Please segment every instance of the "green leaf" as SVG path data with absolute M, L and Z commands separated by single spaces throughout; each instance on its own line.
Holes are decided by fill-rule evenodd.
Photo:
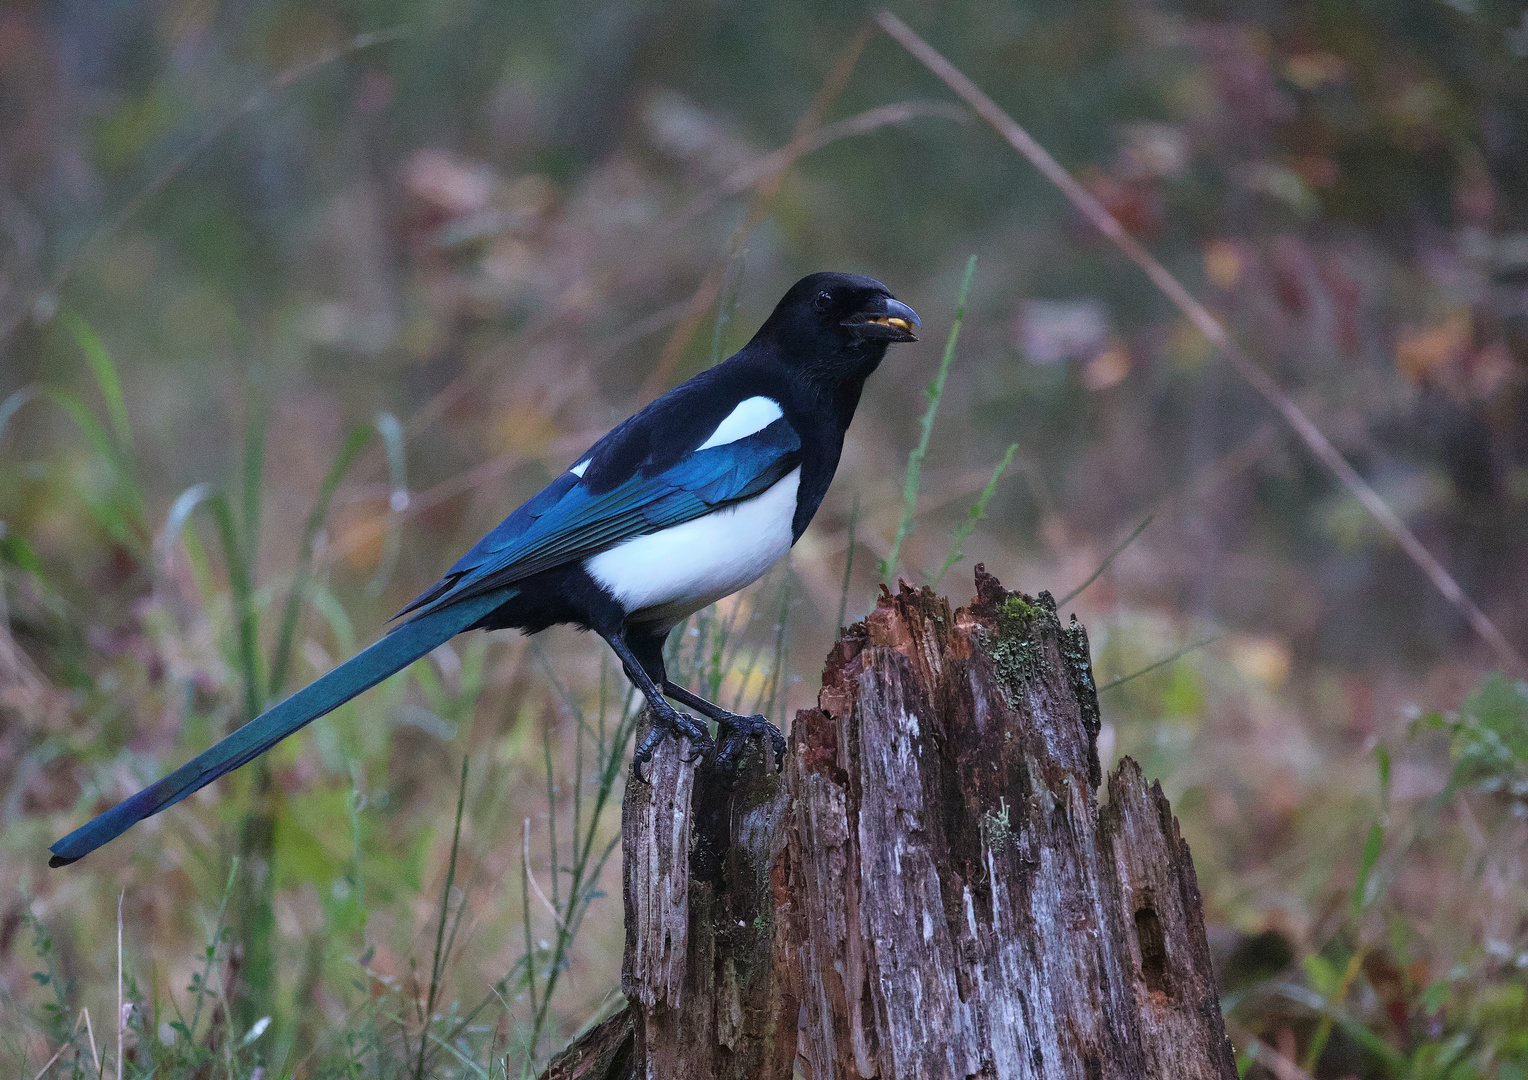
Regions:
M 1429 1013 L 1434 1013 L 1451 1001 L 1453 997 L 1453 985 L 1450 979 L 1438 979 L 1429 984 L 1420 995 L 1420 1002 L 1424 1010 Z
M 1340 983 L 1342 974 L 1341 970 L 1329 960 L 1319 954 L 1311 953 L 1301 961 L 1301 965 L 1311 986 L 1324 997 L 1334 992 Z
M 1381 807 L 1383 812 L 1388 812 L 1390 800 L 1391 778 L 1391 756 L 1387 747 L 1382 743 L 1375 746 L 1375 757 L 1379 783 Z
M 4 522 L 0 522 L 0 556 L 4 561 L 26 573 L 41 576 L 43 569 L 42 562 L 21 534 L 8 530 Z
M 1381 824 L 1377 822 L 1371 826 L 1365 844 L 1358 873 L 1351 900 L 1351 910 L 1356 916 L 1373 898 L 1367 894 L 1370 876 L 1382 849 L 1384 832 Z
M 85 320 L 74 312 L 66 312 L 64 316 L 65 324 L 87 358 L 106 403 L 109 418 L 119 446 L 124 452 L 132 450 L 133 440 L 118 372 L 104 344 Z

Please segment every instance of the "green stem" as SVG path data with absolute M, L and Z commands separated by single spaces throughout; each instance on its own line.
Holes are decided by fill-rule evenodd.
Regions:
M 1005 454 L 995 468 L 989 481 L 970 510 L 967 519 L 961 522 L 956 528 L 950 553 L 930 583 L 935 588 L 952 566 L 963 558 L 963 545 L 975 531 L 976 526 L 985 514 L 987 506 L 994 494 L 997 485 L 1012 460 L 1018 445 L 1014 443 L 1009 445 Z
M 836 627 L 842 631 L 845 624 L 855 545 L 857 524 L 860 512 L 860 494 L 857 489 L 854 494 L 853 503 L 847 529 L 846 557 Z
M 902 512 L 895 538 L 887 558 L 880 563 L 880 574 L 883 580 L 894 574 L 903 542 L 912 529 L 918 491 L 921 480 L 921 469 L 927 452 L 934 420 L 954 356 L 956 344 L 964 316 L 966 299 L 976 266 L 976 256 L 972 255 L 968 260 L 958 295 L 955 316 L 947 340 L 939 369 L 927 391 L 928 405 L 921 422 L 919 443 L 910 454 L 904 483 Z

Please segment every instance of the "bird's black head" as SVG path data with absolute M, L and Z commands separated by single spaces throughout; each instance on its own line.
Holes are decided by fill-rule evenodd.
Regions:
M 803 278 L 788 291 L 759 331 L 759 337 L 773 342 L 779 355 L 804 375 L 814 375 L 832 380 L 867 375 L 880 362 L 889 343 L 917 341 L 912 329 L 922 322 L 912 308 L 896 300 L 882 283 L 868 277 L 823 271 Z

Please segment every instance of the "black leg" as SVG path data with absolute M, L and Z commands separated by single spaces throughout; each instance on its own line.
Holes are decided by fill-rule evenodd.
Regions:
M 633 770 L 638 780 L 645 783 L 641 767 L 648 762 L 665 735 L 689 739 L 698 756 L 710 753 L 713 744 L 706 727 L 694 718 L 679 712 L 666 699 L 622 633 L 601 634 L 622 662 L 627 677 L 644 695 L 654 715 L 655 724 L 633 754 Z M 663 675 L 660 651 L 658 663 L 659 676 Z
M 762 714 L 745 716 L 733 713 L 664 678 L 663 688 L 666 695 L 700 712 L 718 723 L 720 744 L 716 759 L 718 770 L 725 770 L 733 766 L 750 738 L 767 738 L 774 752 L 777 770 L 782 769 L 786 743 L 783 734 Z

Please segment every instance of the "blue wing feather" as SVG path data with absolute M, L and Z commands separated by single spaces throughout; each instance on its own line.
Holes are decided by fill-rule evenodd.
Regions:
M 571 473 L 565 473 L 502 522 L 454 565 L 447 575 L 400 614 L 415 610 L 428 612 L 488 590 L 507 586 L 550 568 L 589 557 L 634 537 L 669 528 L 762 493 L 801 463 L 801 440 L 789 423 L 782 418 L 744 439 L 694 452 L 652 476 L 640 470 L 607 490 L 596 491 Z

